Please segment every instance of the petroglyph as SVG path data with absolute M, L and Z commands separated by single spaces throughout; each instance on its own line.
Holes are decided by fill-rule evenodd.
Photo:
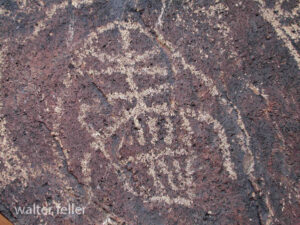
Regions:
M 256 2 L 258 2 L 260 6 L 260 12 L 263 18 L 272 25 L 278 36 L 284 43 L 285 45 L 288 49 L 290 53 L 294 58 L 297 64 L 299 69 L 300 69 L 300 56 L 296 48 L 293 46 L 292 41 L 299 41 L 300 28 L 299 23 L 295 22 L 294 22 L 290 25 L 286 25 L 280 21 L 284 19 L 286 20 L 295 18 L 297 14 L 299 15 L 300 6 L 299 4 L 290 12 L 287 11 L 282 9 L 281 5 L 282 5 L 284 1 L 283 0 L 277 1 L 273 8 L 268 8 L 263 0 L 256 0 Z
M 96 33 L 91 33 L 81 49 L 76 50 L 76 58 L 71 60 L 77 67 L 76 72 L 84 76 L 80 65 L 88 66 L 86 59 L 90 56 L 94 57 L 101 62 L 110 62 L 113 66 L 97 69 L 90 66 L 86 75 L 96 79 L 106 74 L 110 75 L 118 73 L 124 74 L 127 90 L 124 92 L 115 92 L 105 94 L 110 105 L 114 105 L 120 100 L 127 102 L 135 102 L 134 108 L 123 109 L 111 118 L 112 122 L 107 126 L 97 130 L 86 122 L 87 114 L 95 110 L 96 105 L 81 104 L 81 108 L 78 119 L 82 125 L 96 140 L 90 145 L 95 149 L 100 149 L 115 170 L 124 171 L 119 178 L 124 182 L 123 188 L 135 195 L 140 197 L 146 202 L 163 202 L 169 204 L 180 204 L 191 207 L 194 197 L 193 175 L 197 172 L 193 165 L 198 156 L 192 151 L 192 140 L 194 133 L 189 120 L 193 119 L 203 124 L 211 124 L 217 136 L 223 159 L 223 165 L 231 179 L 238 179 L 230 154 L 228 141 L 224 129 L 220 123 L 206 112 L 198 111 L 189 108 L 181 109 L 177 112 L 165 102 L 158 104 L 147 105 L 145 98 L 172 92 L 172 86 L 167 83 L 158 84 L 157 86 L 139 90 L 136 79 L 141 76 L 153 76 L 152 70 L 147 68 L 136 71 L 133 66 L 140 61 L 149 59 L 160 53 L 159 46 L 153 44 L 152 49 L 145 50 L 142 54 L 130 49 L 131 38 L 130 33 L 137 30 L 151 39 L 151 35 L 138 24 L 121 22 L 114 22 L 97 29 Z M 153 149 L 146 153 L 139 153 L 126 159 L 116 160 L 114 154 L 107 150 L 107 141 L 132 120 L 137 132 L 136 138 L 140 147 L 151 145 Z M 122 53 L 115 55 L 102 52 L 93 46 L 100 42 L 101 35 L 108 31 L 120 31 L 120 40 L 122 44 Z M 126 174 L 124 170 L 127 164 L 138 166 L 142 164 L 147 168 L 147 173 L 153 182 L 149 187 L 144 184 L 132 187 L 132 177 Z M 178 52 L 174 52 L 173 57 L 182 61 L 183 68 L 191 71 L 195 76 L 200 77 L 211 90 L 212 96 L 218 95 L 218 91 L 211 80 L 192 66 L 186 63 L 184 58 Z M 183 136 L 181 142 L 182 148 L 174 148 L 172 144 L 175 137 L 172 119 L 174 116 L 180 119 L 180 125 Z M 155 147 L 158 141 L 158 117 L 163 117 L 165 121 L 164 129 L 166 134 L 163 140 L 165 147 L 163 151 L 158 151 Z M 168 67 L 157 67 L 156 75 L 165 77 L 168 73 Z M 115 154 L 120 158 L 125 145 L 123 137 Z M 138 118 L 144 114 L 148 121 L 142 125 Z M 185 160 L 181 163 L 175 158 L 181 155 Z M 159 177 L 167 175 L 167 184 Z M 150 137 L 144 132 L 145 130 L 149 130 Z M 168 160 L 172 161 L 169 165 Z
M 72 4 L 75 8 L 79 8 L 84 5 L 85 6 L 90 5 L 95 1 L 93 0 L 72 0 Z
M 118 216 L 124 217 L 126 222 L 133 224 L 152 222 L 156 224 L 172 223 L 201 224 L 207 219 L 216 224 L 237 221 L 242 224 L 259 224 L 287 223 L 295 220 L 295 199 L 300 198 L 294 169 L 297 162 L 295 148 L 297 141 L 297 122 L 296 73 L 300 63 L 298 49 L 300 28 L 298 22 L 299 4 L 293 1 L 237 1 L 233 3 L 221 1 L 181 1 L 163 0 L 159 2 L 134 0 L 124 1 L 64 0 L 47 2 L 42 0 L 30 1 L 15 0 L 1 5 L 0 14 L 3 19 L 0 50 L 1 79 L 0 126 L 0 187 L 3 191 L 1 197 L 5 197 L 16 183 L 20 183 L 18 193 L 9 198 L 18 202 L 33 198 L 25 191 L 34 188 L 37 199 L 43 204 L 57 204 L 62 201 L 75 200 L 88 207 L 87 215 L 83 217 L 84 223 L 122 224 Z M 38 192 L 40 187 L 48 190 L 46 199 Z M 74 217 L 63 219 L 63 223 L 67 223 Z M 10 203 L 3 203 L 4 207 L 11 208 Z M 236 213 L 237 207 L 247 209 Z
M 174 128 L 170 118 L 166 118 L 166 124 L 167 134 L 165 138 L 164 139 L 165 143 L 171 145 L 174 137 L 173 132 L 174 132 Z
M 154 86 L 143 89 L 140 89 L 136 83 L 136 78 L 145 76 L 155 78 L 165 77 L 169 76 L 171 70 L 176 73 L 179 70 L 172 65 L 170 70 L 167 65 L 160 64 L 149 67 L 135 68 L 137 63 L 146 61 L 162 53 L 159 45 L 153 44 L 151 49 L 147 49 L 140 53 L 130 48 L 132 39 L 131 33 L 138 31 L 140 34 L 144 34 L 149 40 L 153 39 L 152 35 L 138 23 L 122 22 L 117 21 L 98 28 L 94 32 L 90 33 L 84 42 L 83 47 L 74 51 L 74 58 L 70 61 L 76 66 L 74 71 L 82 76 L 89 76 L 96 80 L 105 74 L 109 76 L 118 73 L 125 75 L 125 83 L 129 88 L 124 92 L 120 92 L 116 91 L 106 94 L 107 101 L 112 105 L 116 104 L 120 100 L 135 102 L 135 106 L 127 110 L 123 109 L 119 114 L 112 118 L 112 124 L 99 132 L 84 121 L 87 113 L 94 110 L 93 106 L 82 104 L 80 113 L 78 118 L 82 125 L 97 140 L 90 145 L 96 149 L 100 148 L 106 158 L 110 159 L 115 170 L 121 169 L 120 165 L 116 163 L 109 152 L 105 151 L 105 142 L 109 138 L 125 124 L 132 120 L 137 130 L 137 140 L 140 146 L 148 145 L 144 130 L 148 128 L 151 135 L 151 143 L 155 148 L 155 144 L 158 140 L 157 116 L 161 116 L 165 117 L 165 135 L 163 139 L 166 146 L 171 145 L 174 141 L 175 136 L 171 116 L 180 116 L 182 129 L 186 131 L 182 139 L 188 149 L 192 147 L 192 141 L 193 131 L 188 119 L 185 117 L 190 116 L 208 124 L 212 123 L 220 141 L 220 146 L 224 161 L 223 164 L 231 179 L 237 179 L 237 175 L 235 171 L 233 162 L 231 160 L 228 141 L 222 125 L 216 120 L 205 112 L 195 112 L 189 109 L 185 110 L 181 109 L 179 114 L 165 102 L 158 104 L 147 105 L 145 98 L 154 96 L 168 92 L 172 92 L 172 86 L 168 83 L 160 83 Z M 176 203 L 182 204 L 187 206 L 192 204 L 193 198 L 193 188 L 192 181 L 193 169 L 192 165 L 196 157 L 191 152 L 186 160 L 185 170 L 178 169 L 181 165 L 175 158 L 172 164 L 176 166 L 177 173 L 174 175 L 164 162 L 154 158 L 148 162 L 151 165 L 147 173 L 154 179 L 155 192 L 165 194 L 150 197 L 154 201 L 164 201 L 169 204 Z M 218 90 L 211 79 L 186 61 L 179 51 L 159 33 L 158 29 L 162 24 L 161 20 L 167 3 L 163 2 L 164 6 L 159 17 L 157 25 L 158 38 L 162 42 L 166 44 L 171 51 L 171 58 L 168 60 L 180 61 L 184 69 L 189 71 L 195 76 L 202 80 L 209 89 L 212 96 L 219 95 Z M 99 48 L 92 46 L 100 43 L 99 38 L 107 32 L 113 32 L 117 32 L 120 36 L 120 41 L 122 48 L 122 53 L 106 53 Z M 168 183 L 173 191 L 186 190 L 186 196 L 176 198 L 168 196 L 167 189 L 157 176 L 158 171 L 168 176 Z M 249 137 L 246 133 L 247 143 L 242 143 L 242 149 L 247 153 L 251 163 L 246 166 L 247 175 L 253 171 L 253 165 L 252 154 L 248 147 Z M 58 129 L 61 111 L 61 98 L 57 106 L 54 110 L 58 116 L 58 121 L 54 126 L 54 135 L 62 147 L 62 144 L 58 137 Z M 88 66 L 86 60 L 89 57 L 93 57 L 101 63 L 109 63 L 114 66 L 96 67 Z M 88 154 L 82 162 L 82 168 L 86 181 L 90 182 L 91 171 L 88 168 Z M 127 176 L 122 175 L 120 179 L 124 181 L 124 188 L 139 197 L 140 193 L 131 186 Z M 65 8 L 67 3 L 63 1 L 62 5 L 54 6 L 46 12 L 47 18 L 51 18 L 55 13 L 57 9 Z M 68 36 L 68 45 L 71 44 L 74 34 L 74 22 L 73 19 L 69 25 Z M 71 75 L 69 71 L 63 83 L 68 87 L 72 86 Z M 145 115 L 149 118 L 145 125 L 149 127 L 143 127 L 137 117 Z M 33 32 L 33 36 L 36 36 L 40 30 L 45 28 L 42 22 Z M 230 110 L 230 104 L 223 97 L 222 102 L 226 109 Z M 240 117 L 238 123 L 244 133 L 246 132 Z M 173 181 L 175 176 L 183 185 L 176 185 Z M 68 159 L 68 153 L 63 149 L 65 155 Z M 75 7 L 79 7 L 81 3 L 76 3 Z M 231 107 L 237 111 L 237 107 Z M 149 198 L 144 200 L 149 202 Z M 224 28 L 225 32 L 229 32 Z M 84 70 L 81 68 L 89 68 Z

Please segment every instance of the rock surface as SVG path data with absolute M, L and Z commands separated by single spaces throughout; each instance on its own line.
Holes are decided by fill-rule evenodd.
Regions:
M 241 224 L 299 224 L 300 210 L 299 180 L 300 172 L 300 103 L 300 51 L 299 2 L 295 0 L 274 1 L 270 0 L 232 1 L 126 0 L 39 0 L 33 1 L 1 0 L 0 5 L 0 188 L 0 212 L 16 224 L 140 224 L 144 225 Z M 16 213 L 16 207 L 30 207 L 34 205 L 57 208 L 69 204 L 85 208 L 84 214 L 62 214 L 42 215 Z

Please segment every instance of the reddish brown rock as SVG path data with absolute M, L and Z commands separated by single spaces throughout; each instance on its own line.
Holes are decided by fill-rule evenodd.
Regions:
M 192 224 L 298 224 L 300 212 L 299 199 L 299 121 L 299 65 L 299 4 L 295 1 L 276 2 L 259 0 L 255 1 L 140 1 L 100 0 L 41 1 L 26 2 L 7 0 L 0 2 L 1 79 L 0 96 L 0 212 L 16 224 Z M 22 206 L 29 210 L 36 206 L 53 209 L 49 215 L 39 215 L 33 212 L 19 213 L 15 209 Z M 75 212 L 73 207 L 80 207 L 80 212 Z M 60 207 L 67 207 L 65 214 Z

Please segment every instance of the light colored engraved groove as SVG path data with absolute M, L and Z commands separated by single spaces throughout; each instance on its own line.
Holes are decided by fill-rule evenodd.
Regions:
M 162 8 L 156 24 L 155 25 L 156 30 L 157 28 L 162 26 L 162 18 L 166 8 L 166 0 L 162 0 Z
M 187 147 L 191 147 L 191 140 L 193 133 L 189 120 L 186 118 L 183 110 L 181 110 L 180 113 L 182 120 L 182 125 L 187 132 L 187 133 L 183 138 L 184 143 L 185 143 L 189 146 Z
M 299 54 L 297 50 L 293 45 L 290 40 L 292 38 L 293 40 L 293 36 L 297 40 L 299 37 L 293 35 L 293 33 L 290 27 L 283 26 L 279 21 L 280 17 L 281 16 L 278 16 L 273 12 L 274 10 L 267 8 L 264 1 L 262 0 L 254 0 L 260 4 L 260 12 L 263 18 L 269 23 L 270 23 L 276 32 L 278 36 L 283 42 L 295 60 L 299 70 L 300 68 L 300 58 Z M 275 7 L 277 8 L 278 12 L 281 12 L 280 6 L 277 3 Z M 299 27 L 296 23 L 294 26 L 294 29 L 295 27 L 297 32 L 299 32 Z M 278 11 L 278 6 L 279 8 L 279 10 Z
M 153 145 L 158 141 L 158 136 L 157 134 L 159 130 L 157 126 L 158 119 L 156 118 L 150 117 L 148 118 L 148 122 L 149 132 L 152 137 L 151 142 L 152 146 Z
M 165 195 L 160 195 L 162 196 L 152 196 L 149 200 L 149 202 L 160 202 L 165 203 L 169 205 L 176 204 L 182 205 L 188 207 L 190 207 L 192 204 L 192 200 L 181 197 L 180 196 L 173 198 L 170 197 Z
M 143 98 L 154 94 L 162 93 L 162 91 L 167 90 L 169 87 L 169 85 L 165 83 L 166 84 L 160 84 L 153 88 L 151 87 L 146 89 L 139 92 L 138 93 L 139 98 Z M 107 95 L 108 100 L 111 102 L 116 99 L 128 100 L 130 101 L 135 98 L 137 98 L 137 93 L 130 91 L 129 91 L 125 93 L 120 93 L 116 92 Z
M 167 130 L 167 134 L 165 138 L 164 139 L 165 143 L 169 145 L 171 145 L 174 137 L 173 134 L 174 130 L 172 122 L 170 118 L 168 117 L 166 118 L 166 122 L 165 126 Z
M 72 18 L 69 24 L 68 29 L 68 34 L 67 43 L 67 47 L 70 48 L 70 47 L 72 44 L 72 43 L 74 36 L 74 25 L 75 21 L 74 18 Z
M 133 74 L 137 76 L 148 75 L 154 78 L 156 77 L 154 76 L 166 76 L 168 73 L 167 69 L 159 66 L 152 66 L 148 68 L 140 68 L 132 70 Z M 109 67 L 105 69 L 99 69 L 101 70 L 97 71 L 97 74 L 101 75 L 102 74 L 112 75 L 114 73 L 125 73 L 124 68 L 120 68 L 118 67 L 111 69 L 113 68 Z M 122 57 L 117 57 L 119 58 L 115 60 L 121 62 L 123 61 L 124 62 Z M 127 64 L 134 65 L 136 65 L 130 61 L 127 58 L 126 61 L 131 62 Z M 94 70 L 93 73 L 95 73 Z M 125 57 L 123 58 L 125 59 Z M 98 56 L 97 57 L 98 59 Z
M 84 181 L 88 186 L 91 182 L 91 168 L 89 164 L 91 159 L 91 155 L 92 156 L 90 152 L 86 152 L 85 154 L 84 152 L 84 156 L 82 161 L 81 162 L 82 173 L 84 176 Z
M 136 117 L 133 118 L 135 126 L 138 128 L 138 140 L 139 144 L 143 146 L 144 144 L 145 146 L 145 142 L 143 129 L 141 125 Z
M 75 8 L 79 8 L 84 5 L 85 6 L 86 6 L 90 5 L 94 3 L 94 0 L 72 0 L 72 2 L 71 0 L 72 4 Z

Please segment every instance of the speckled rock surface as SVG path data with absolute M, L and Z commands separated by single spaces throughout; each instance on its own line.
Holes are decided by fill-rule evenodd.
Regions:
M 300 210 L 299 180 L 300 170 L 300 72 L 300 26 L 300 1 L 292 0 L 209 1 L 147 0 L 38 0 L 32 1 L 0 0 L 0 11 L 0 212 L 16 224 L 89 224 L 191 225 L 196 224 L 299 224 Z M 85 208 L 84 213 L 39 215 L 32 213 L 17 213 L 16 208 L 36 205 L 57 208 L 71 204 Z

